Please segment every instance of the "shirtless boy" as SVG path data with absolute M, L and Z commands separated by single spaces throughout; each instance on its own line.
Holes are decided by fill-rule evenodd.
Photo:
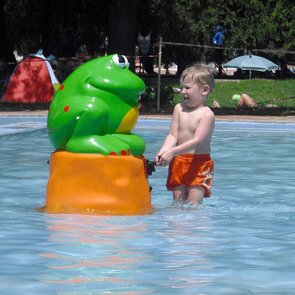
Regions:
M 214 79 L 212 71 L 206 65 L 200 64 L 196 64 L 184 70 L 180 78 L 181 90 L 183 101 L 175 106 L 173 113 L 170 130 L 160 150 L 157 154 L 155 158 L 157 165 L 162 166 L 169 165 L 168 175 L 166 185 L 167 189 L 173 192 L 173 199 L 177 202 L 187 202 L 190 204 L 201 204 L 204 197 L 209 197 L 211 193 L 214 167 L 214 163 L 210 156 L 210 148 L 215 122 L 214 114 L 204 103 L 207 97 L 213 89 L 214 85 Z

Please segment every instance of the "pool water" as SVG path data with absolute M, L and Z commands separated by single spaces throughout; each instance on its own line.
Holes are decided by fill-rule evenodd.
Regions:
M 212 155 L 216 166 L 212 198 L 205 200 L 203 205 L 197 207 L 173 206 L 171 194 L 164 186 L 168 168 L 159 168 L 149 179 L 152 188 L 152 201 L 157 210 L 152 215 L 136 216 L 53 215 L 35 212 L 34 208 L 44 205 L 48 171 L 47 161 L 52 150 L 45 129 L 0 136 L 0 294 L 11 295 L 41 295 L 130 294 L 134 295 L 155 294 L 295 294 L 295 189 L 294 185 L 295 165 L 294 151 L 295 141 L 295 124 L 273 124 L 225 123 L 217 122 L 212 145 Z M 146 157 L 152 159 L 160 147 L 169 127 L 169 121 L 145 121 L 139 122 L 135 132 L 143 137 L 147 145 Z

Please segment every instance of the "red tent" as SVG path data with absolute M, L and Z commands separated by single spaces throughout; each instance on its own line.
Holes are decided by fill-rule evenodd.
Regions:
M 32 55 L 25 58 L 17 65 L 12 75 L 11 76 L 5 91 L 3 95 L 3 101 L 13 103 L 45 103 L 50 102 L 54 94 L 54 84 L 58 83 L 58 82 L 53 73 L 52 69 L 50 65 L 45 59 L 43 55 L 37 56 Z

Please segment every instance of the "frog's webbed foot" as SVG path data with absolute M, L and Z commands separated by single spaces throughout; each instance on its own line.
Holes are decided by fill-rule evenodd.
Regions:
M 143 139 L 139 136 L 134 134 L 113 134 L 113 136 L 122 142 L 127 144 L 129 146 L 130 150 L 130 154 L 135 155 L 143 155 L 145 150 L 145 143 Z
M 105 135 L 93 135 L 77 137 L 72 137 L 68 142 L 66 146 L 67 150 L 71 152 L 88 153 L 96 153 L 104 155 L 138 155 L 136 156 L 143 155 L 145 148 L 145 144 L 143 140 L 140 136 L 132 134 L 107 134 Z
M 66 149 L 71 152 L 84 153 L 95 153 L 105 155 L 130 155 L 130 149 L 128 145 L 109 134 L 104 135 L 94 135 L 78 137 L 73 137 L 67 142 Z
M 97 105 L 90 109 L 86 110 L 81 114 L 73 132 L 72 136 L 68 141 L 66 145 L 66 149 L 71 152 L 84 153 L 96 153 L 104 155 L 143 155 L 145 148 L 145 143 L 139 136 L 132 134 L 105 134 L 104 127 L 107 126 L 107 113 L 104 109 L 102 104 L 99 109 Z

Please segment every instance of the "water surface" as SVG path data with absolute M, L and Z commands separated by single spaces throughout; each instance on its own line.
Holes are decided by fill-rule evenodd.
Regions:
M 0 136 L 0 262 L 0 294 L 12 295 L 55 294 L 61 295 L 110 294 L 294 294 L 295 256 L 295 190 L 294 186 L 295 164 L 294 156 L 295 136 L 295 124 L 276 124 L 222 123 L 218 122 L 212 145 L 212 154 L 216 167 L 213 192 L 211 198 L 205 200 L 203 205 L 195 208 L 173 206 L 171 194 L 164 187 L 168 168 L 158 168 L 149 180 L 153 188 L 152 200 L 156 210 L 153 215 L 139 216 L 110 216 L 54 215 L 38 213 L 33 209 L 44 205 L 48 170 L 47 161 L 52 150 L 45 129 Z M 146 157 L 152 159 L 160 147 L 169 127 L 169 121 L 140 121 L 135 131 L 145 139 L 147 146 Z

